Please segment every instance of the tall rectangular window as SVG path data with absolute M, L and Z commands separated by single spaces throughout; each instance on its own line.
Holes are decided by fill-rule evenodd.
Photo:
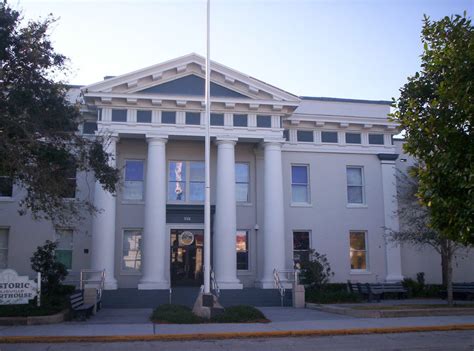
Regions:
M 125 109 L 112 109 L 112 121 L 115 122 L 127 122 L 127 110 Z
M 235 166 L 236 194 L 236 202 L 249 202 L 249 163 L 236 163 Z
M 369 134 L 369 144 L 382 145 L 384 144 L 384 135 L 382 134 Z
M 346 132 L 345 135 L 346 143 L 349 144 L 361 144 L 361 134 L 359 133 L 354 133 Z
M 123 192 L 123 200 L 143 200 L 144 188 L 144 162 L 141 160 L 125 160 L 125 178 Z
M 292 191 L 292 203 L 310 203 L 309 192 L 309 169 L 308 165 L 292 165 L 291 181 Z
M 362 231 L 350 231 L 350 258 L 351 270 L 367 270 L 367 260 L 366 237 L 366 232 Z
M 8 268 L 8 252 L 9 232 L 9 228 L 0 228 L 0 269 L 3 269 Z
M 257 115 L 257 127 L 266 128 L 271 128 L 271 116 L 269 115 Z
M 205 189 L 205 164 L 202 162 L 189 162 L 189 170 L 190 168 L 189 177 L 189 197 L 190 201 L 200 202 L 204 201 Z
M 287 141 L 289 141 L 290 140 L 289 131 L 290 130 L 287 129 L 283 130 L 283 138 Z
M 242 230 L 238 230 L 236 236 L 237 270 L 249 270 L 249 258 L 248 235 L 248 231 Z
M 138 110 L 137 113 L 137 123 L 151 123 L 152 121 L 152 111 L 150 110 Z
M 245 114 L 234 114 L 233 117 L 233 125 L 237 127 L 247 127 L 248 125 L 248 116 Z
M 314 140 L 314 135 L 313 131 L 308 131 L 298 130 L 297 133 L 297 141 L 300 142 L 313 142 Z
M 141 229 L 127 229 L 123 231 L 122 252 L 122 263 L 121 268 L 122 272 L 129 273 L 141 273 L 141 253 L 142 231 Z
M 11 177 L 7 176 L 0 176 L 0 197 L 12 197 L 13 183 L 13 181 Z
M 185 124 L 190 125 L 200 125 L 201 121 L 200 122 L 201 116 L 202 115 L 198 112 L 186 112 L 185 119 Z
M 352 167 L 347 167 L 347 198 L 348 204 L 363 204 L 365 203 L 363 171 L 363 167 L 354 167 L 350 166 Z
M 310 240 L 310 231 L 293 231 L 293 258 L 295 266 L 301 264 L 301 263 L 309 260 Z
M 176 124 L 176 112 L 174 111 L 162 111 L 161 114 L 161 123 L 166 124 Z
M 168 186 L 168 200 L 184 202 L 186 199 L 186 163 L 182 161 L 173 161 L 169 163 Z
M 65 265 L 67 269 L 72 269 L 72 263 L 73 241 L 73 229 L 56 229 L 56 235 L 57 247 L 55 251 L 55 255 L 57 260 Z
M 97 130 L 97 123 L 95 122 L 89 121 L 83 123 L 83 134 L 94 135 Z
M 321 141 L 324 143 L 338 143 L 338 134 L 337 132 L 329 131 L 322 131 L 321 134 Z
M 224 126 L 224 114 L 212 113 L 211 112 L 210 119 L 210 124 L 214 126 Z

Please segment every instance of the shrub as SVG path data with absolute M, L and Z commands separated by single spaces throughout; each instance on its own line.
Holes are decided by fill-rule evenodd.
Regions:
M 61 283 L 64 280 L 68 273 L 65 265 L 57 261 L 55 255 L 55 250 L 58 243 L 47 240 L 43 246 L 38 246 L 30 260 L 32 269 L 37 272 L 41 273 L 42 292 L 45 294 L 57 294 L 60 289 Z
M 194 324 L 202 322 L 202 319 L 195 315 L 189 307 L 184 306 L 180 305 L 168 304 L 163 304 L 156 308 L 152 313 L 150 318 L 152 322 L 159 323 L 187 324 Z
M 233 323 L 264 322 L 268 321 L 263 313 L 255 307 L 246 305 L 239 305 L 226 308 L 223 313 L 213 318 L 212 317 L 212 322 L 225 323 Z
M 308 289 L 306 292 L 306 302 L 322 304 L 333 303 L 342 303 L 359 302 L 361 299 L 359 295 L 354 293 L 351 293 L 345 290 L 329 290 L 323 289 L 325 290 Z
M 317 289 L 321 289 L 328 284 L 330 279 L 334 274 L 331 269 L 329 262 L 325 254 L 320 254 L 314 250 L 310 250 L 309 255 L 309 259 L 301 262 L 301 283 L 310 288 Z

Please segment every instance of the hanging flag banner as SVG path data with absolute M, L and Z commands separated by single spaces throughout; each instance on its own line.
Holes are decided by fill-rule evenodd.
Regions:
M 30 280 L 28 276 L 19 276 L 16 271 L 10 269 L 6 269 L 0 272 L 0 305 L 28 304 L 29 301 L 37 296 L 38 287 L 36 281 Z

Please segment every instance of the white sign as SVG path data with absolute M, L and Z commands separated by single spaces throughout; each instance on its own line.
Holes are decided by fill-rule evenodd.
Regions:
M 37 283 L 32 280 L 29 280 L 29 276 L 18 276 L 17 272 L 11 269 L 6 269 L 0 272 L 0 305 L 23 304 L 27 304 L 29 300 L 33 299 L 37 294 Z

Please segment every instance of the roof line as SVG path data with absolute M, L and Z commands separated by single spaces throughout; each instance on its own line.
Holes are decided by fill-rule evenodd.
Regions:
M 306 100 L 327 101 L 339 102 L 360 103 L 374 104 L 383 105 L 391 105 L 393 101 L 383 100 L 376 100 L 354 99 L 344 98 L 324 97 L 323 97 L 300 96 L 301 99 Z

